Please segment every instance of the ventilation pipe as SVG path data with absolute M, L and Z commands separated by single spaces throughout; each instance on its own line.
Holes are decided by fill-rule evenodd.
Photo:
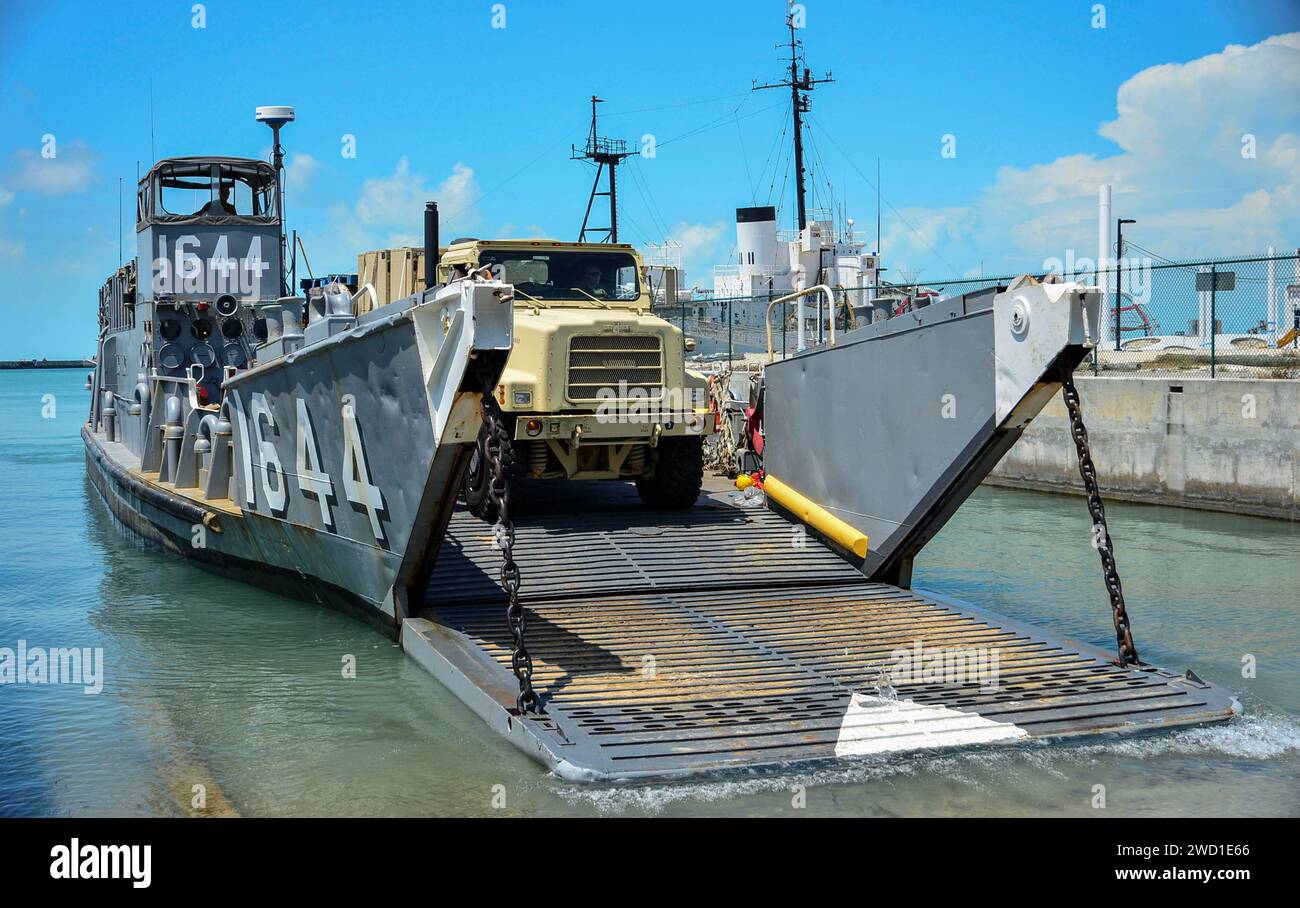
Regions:
M 182 406 L 180 398 L 175 395 L 168 395 L 165 404 L 165 423 L 163 436 L 164 440 L 166 476 L 159 477 L 164 481 L 176 482 L 179 468 L 179 462 L 184 432 L 182 421 Z
M 437 268 L 439 261 L 439 219 L 437 203 L 431 201 L 426 203 L 424 215 L 424 265 L 425 273 L 424 284 L 426 290 L 432 287 L 437 283 Z
M 104 390 L 101 405 L 101 418 L 106 441 L 117 442 L 116 423 L 116 403 L 115 396 L 112 391 Z

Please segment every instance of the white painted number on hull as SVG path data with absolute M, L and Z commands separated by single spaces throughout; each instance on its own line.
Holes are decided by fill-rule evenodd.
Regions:
M 241 397 L 237 393 L 231 395 L 236 418 L 233 422 L 238 436 L 238 446 L 242 453 L 243 481 L 244 497 L 247 508 L 255 508 L 256 500 L 253 479 L 253 468 L 247 418 Z
M 348 500 L 362 507 L 368 514 L 373 533 L 377 541 L 384 541 L 383 529 L 379 516 L 384 507 L 381 489 L 371 483 L 368 465 L 355 412 L 355 398 L 351 395 L 344 395 L 341 413 L 343 419 L 345 444 L 343 475 L 343 484 Z
M 240 438 L 245 496 L 248 508 L 256 509 L 258 484 L 267 509 L 277 516 L 284 516 L 288 508 L 287 478 L 293 476 L 303 497 L 314 499 L 319 507 L 321 526 L 332 531 L 336 530 L 333 507 L 337 505 L 334 481 L 324 469 L 310 413 L 305 400 L 295 399 L 295 469 L 291 474 L 284 471 L 274 439 L 280 435 L 273 412 L 262 392 L 251 394 L 247 416 L 240 395 L 230 395 Z M 346 499 L 367 515 L 371 530 L 377 542 L 386 542 L 382 518 L 385 508 L 382 490 L 373 482 L 352 395 L 345 395 L 341 409 L 343 453 L 342 483 Z M 254 483 L 255 472 L 261 483 Z
M 315 497 L 319 505 L 322 524 L 328 529 L 333 530 L 334 526 L 330 500 L 333 495 L 333 485 L 329 475 L 321 471 L 318 449 L 310 417 L 305 401 L 299 398 L 297 402 L 297 429 L 296 470 L 300 488 L 304 494 Z
M 268 405 L 263 394 L 259 392 L 251 395 L 251 406 L 253 425 L 253 432 L 257 440 L 262 468 L 259 472 L 262 490 L 269 509 L 278 516 L 283 516 L 287 507 L 287 494 L 284 471 L 274 441 L 267 438 L 265 431 L 278 434 L 273 412 Z M 265 417 L 266 431 L 264 428 L 263 417 Z

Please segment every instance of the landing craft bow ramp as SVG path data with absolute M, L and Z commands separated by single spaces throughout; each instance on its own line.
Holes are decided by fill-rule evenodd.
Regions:
M 740 507 L 718 492 L 681 514 L 646 512 L 615 484 L 592 491 L 569 484 L 513 520 L 533 683 L 544 712 L 520 712 L 493 528 L 462 512 L 452 518 L 420 616 L 403 622 L 400 639 L 407 652 L 502 734 L 567 780 L 661 777 L 1108 732 L 1135 732 L 1228 719 L 1241 709 L 1229 692 L 1194 676 L 1133 663 L 930 592 L 909 589 L 911 560 L 1061 384 L 1052 378 L 1081 359 L 1097 322 L 1095 293 L 1019 283 L 1001 291 L 937 304 L 921 317 L 848 333 L 835 348 L 817 348 L 768 369 L 769 418 L 783 419 L 767 433 L 784 489 L 809 493 L 764 507 Z M 870 395 L 875 369 L 917 356 L 928 347 L 943 354 L 913 374 L 911 399 Z M 967 412 L 949 425 L 927 426 L 922 410 L 947 387 L 963 388 Z M 813 394 L 837 423 L 818 434 Z M 855 534 L 872 537 L 862 558 Z M 914 406 L 911 420 L 895 413 Z

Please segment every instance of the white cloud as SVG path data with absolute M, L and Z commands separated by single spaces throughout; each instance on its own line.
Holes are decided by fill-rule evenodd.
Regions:
M 300 152 L 291 152 L 287 157 L 285 165 L 285 181 L 286 189 L 290 191 L 304 191 L 311 185 L 320 169 L 320 162 L 311 155 Z
M 96 156 L 84 142 L 75 141 L 56 145 L 56 156 L 48 159 L 33 149 L 20 149 L 12 155 L 13 164 L 3 179 L 4 186 L 0 188 L 0 200 L 6 205 L 16 192 L 31 192 L 50 197 L 82 192 L 88 188 L 95 176 Z
M 422 223 L 425 201 L 438 201 L 442 220 L 467 225 L 478 221 L 473 204 L 480 194 L 474 179 L 474 170 L 459 161 L 453 165 L 451 174 L 435 187 L 428 186 L 424 175 L 411 171 L 409 158 L 402 156 L 391 176 L 367 179 L 363 184 L 359 198 L 354 208 L 356 216 L 365 227 L 378 229 L 406 226 L 413 228 Z
M 719 247 L 730 240 L 727 221 L 720 220 L 710 223 L 693 224 L 683 221 L 677 223 L 670 232 L 667 240 L 681 245 L 683 266 L 692 282 L 711 285 L 713 266 L 725 258 L 725 251 Z
M 1138 72 L 1118 88 L 1115 117 L 1097 131 L 1120 149 L 1113 155 L 1071 154 L 1032 167 L 1003 167 L 970 207 L 903 211 L 921 238 L 894 219 L 884 245 L 886 264 L 897 270 L 926 261 L 928 274 L 949 270 L 926 245 L 936 246 L 956 266 L 970 269 L 979 258 L 1032 271 L 1034 262 L 1075 249 L 1077 255 L 1096 256 L 1097 190 L 1102 183 L 1114 184 L 1114 215 L 1137 219 L 1131 236 L 1142 245 L 1173 258 L 1262 252 L 1267 245 L 1289 246 L 1300 236 L 1300 33 L 1275 36 L 1252 46 L 1230 45 L 1221 52 L 1183 63 L 1160 64 Z M 1256 157 L 1242 156 L 1247 136 L 1254 136 Z
M 391 175 L 368 178 L 363 182 L 355 204 L 335 204 L 328 209 L 328 226 L 316 236 L 306 236 L 312 261 L 328 262 L 325 268 L 354 267 L 357 253 L 376 249 L 423 245 L 423 208 L 427 201 L 438 201 L 442 235 L 446 240 L 479 224 L 480 216 L 474 204 L 480 193 L 474 178 L 474 170 L 459 161 L 453 165 L 451 173 L 435 186 L 431 186 L 426 176 L 412 171 L 409 158 L 402 156 Z

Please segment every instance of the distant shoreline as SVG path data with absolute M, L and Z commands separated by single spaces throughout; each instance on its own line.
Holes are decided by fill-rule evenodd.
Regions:
M 0 370 L 33 369 L 42 369 L 93 368 L 94 364 L 92 360 L 80 359 L 56 360 L 43 359 L 45 360 L 0 360 Z

